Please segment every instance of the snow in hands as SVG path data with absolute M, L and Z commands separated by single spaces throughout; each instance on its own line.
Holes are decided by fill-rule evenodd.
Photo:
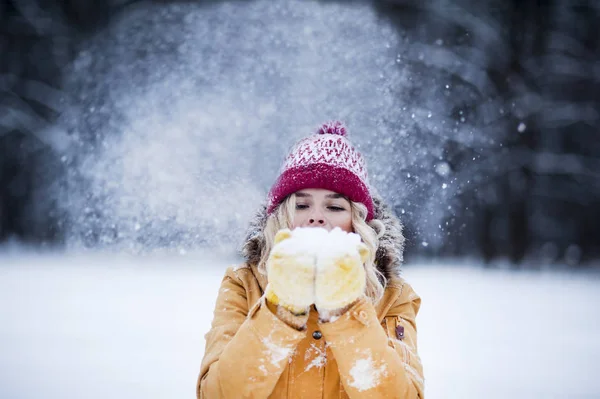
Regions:
M 314 288 L 310 290 L 302 289 L 302 296 L 312 296 L 301 300 L 303 304 L 315 304 L 320 313 L 325 316 L 339 309 L 343 308 L 363 294 L 366 286 L 366 277 L 363 265 L 369 255 L 369 250 L 361 241 L 360 236 L 354 233 L 347 233 L 338 228 L 328 231 L 322 228 L 297 228 L 292 231 L 284 229 L 277 233 L 272 254 L 273 261 L 270 266 L 269 275 L 270 284 L 281 284 L 288 289 L 282 290 L 273 285 L 267 291 L 277 291 L 279 296 L 278 300 L 299 302 L 298 298 L 286 298 L 299 283 L 297 272 L 293 276 L 289 271 L 290 265 L 303 264 L 299 271 L 311 273 L 311 281 L 306 282 Z M 277 265 L 278 258 L 287 260 L 286 265 Z
M 290 232 L 290 239 L 285 240 L 278 244 L 280 251 L 290 254 L 299 254 L 312 253 L 316 258 L 335 257 L 342 256 L 351 252 L 356 251 L 361 242 L 360 236 L 355 233 L 348 233 L 343 231 L 338 227 L 328 232 L 326 229 L 313 227 L 299 227 Z

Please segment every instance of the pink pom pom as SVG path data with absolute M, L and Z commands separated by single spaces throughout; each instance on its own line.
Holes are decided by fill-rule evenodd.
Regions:
M 333 134 L 342 136 L 346 136 L 347 135 L 347 131 L 345 127 L 342 122 L 338 121 L 333 121 L 325 123 L 318 129 L 317 134 Z

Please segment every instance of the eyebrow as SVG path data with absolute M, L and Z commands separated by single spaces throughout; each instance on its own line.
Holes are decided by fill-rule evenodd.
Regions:
M 340 198 L 346 199 L 347 198 L 343 195 L 338 193 L 334 193 L 332 194 L 328 194 L 324 197 L 329 198 L 337 199 Z M 295 195 L 297 197 L 301 197 L 305 198 L 308 197 L 312 197 L 312 195 L 307 193 L 301 192 L 296 192 Z

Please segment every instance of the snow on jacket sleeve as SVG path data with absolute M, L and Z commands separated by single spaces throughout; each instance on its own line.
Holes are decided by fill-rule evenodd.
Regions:
M 265 398 L 270 395 L 288 362 L 288 357 L 305 334 L 290 327 L 275 316 L 266 306 L 263 299 L 249 310 L 246 290 L 254 288 L 245 287 L 236 273 L 251 272 L 247 269 L 236 272 L 233 268 L 229 268 L 222 282 L 216 302 L 211 329 L 205 336 L 206 344 L 197 385 L 197 398 Z
M 385 314 L 383 328 L 378 319 L 375 308 L 366 297 L 361 298 L 348 312 L 335 321 L 321 324 L 321 329 L 337 361 L 342 383 L 347 394 L 352 398 L 424 398 L 424 389 L 423 370 L 417 351 L 416 330 L 415 318 L 420 306 L 420 299 L 408 284 L 404 283 L 400 288 L 401 294 Z

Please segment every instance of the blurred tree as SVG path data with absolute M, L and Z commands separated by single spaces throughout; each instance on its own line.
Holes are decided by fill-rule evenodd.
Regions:
M 598 149 L 599 111 L 597 66 L 599 61 L 598 36 L 592 26 L 598 19 L 599 3 L 591 1 L 568 2 L 515 1 L 511 2 L 430 1 L 388 0 L 380 3 L 381 14 L 409 36 L 407 42 L 417 43 L 419 51 L 402 59 L 414 66 L 415 89 L 405 95 L 410 99 L 409 114 L 420 108 L 445 113 L 440 124 L 439 119 L 428 125 L 400 118 L 397 142 L 407 142 L 411 152 L 425 146 L 420 157 L 413 157 L 411 165 L 397 168 L 394 172 L 400 182 L 408 180 L 408 196 L 417 200 L 400 202 L 396 209 L 402 212 L 416 243 L 436 235 L 442 240 L 433 252 L 442 255 L 468 255 L 479 252 L 487 261 L 504 257 L 518 263 L 528 256 L 545 261 L 563 261 L 572 265 L 587 257 L 597 257 L 600 230 L 588 218 L 598 214 Z M 437 226 L 440 231 L 422 230 L 433 210 L 447 210 L 443 223 Z M 445 172 L 439 180 L 423 178 L 437 161 Z M 442 142 L 443 154 L 431 151 Z M 417 247 L 414 252 L 422 253 L 433 250 Z M 441 182 L 447 191 L 440 195 Z M 436 127 L 443 132 L 436 137 Z M 438 89 L 446 85 L 447 93 Z
M 106 26 L 111 16 L 115 15 L 133 1 L 113 0 L 101 2 L 82 0 L 57 1 L 19 0 L 5 0 L 0 5 L 0 109 L 0 242 L 12 236 L 25 241 L 40 242 L 62 242 L 64 215 L 59 215 L 55 197 L 49 200 L 48 196 L 56 191 L 56 186 L 64 183 L 64 152 L 71 140 L 66 133 L 56 128 L 53 123 L 64 108 L 65 99 L 60 90 L 63 68 L 72 60 L 80 41 Z
M 600 78 L 598 66 L 600 61 L 600 37 L 597 33 L 597 24 L 600 19 L 600 4 L 596 1 L 573 1 L 557 0 L 552 3 L 553 7 L 547 13 L 546 30 L 538 34 L 542 49 L 535 58 L 524 64 L 536 80 L 541 100 L 531 115 L 535 120 L 539 131 L 538 137 L 539 149 L 532 164 L 532 169 L 535 176 L 530 213 L 532 217 L 530 228 L 536 238 L 535 247 L 542 258 L 574 265 L 583 260 L 599 256 L 600 225 L 591 226 L 588 220 L 599 220 L 598 203 L 600 196 Z
M 5 1 L 0 6 L 0 94 L 0 241 L 12 236 L 28 241 L 40 242 L 60 240 L 59 217 L 52 205 L 52 201 L 45 201 L 43 206 L 39 200 L 56 181 L 54 176 L 48 175 L 53 165 L 60 165 L 59 153 L 65 144 L 61 133 L 52 128 L 52 121 L 61 110 L 60 92 L 56 89 L 61 67 L 68 57 L 64 43 L 64 27 L 51 18 L 33 2 L 23 1 Z

